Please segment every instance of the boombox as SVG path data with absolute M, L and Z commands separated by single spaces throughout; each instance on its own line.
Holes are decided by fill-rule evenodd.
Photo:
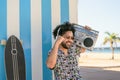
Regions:
M 77 47 L 78 46 L 86 48 L 86 49 L 91 51 L 92 50 L 93 50 L 95 44 L 98 37 L 99 32 L 95 30 L 91 29 L 89 30 L 84 28 L 86 27 L 79 25 L 75 25 L 74 27 L 76 31 L 75 32 L 75 36 L 74 43 Z

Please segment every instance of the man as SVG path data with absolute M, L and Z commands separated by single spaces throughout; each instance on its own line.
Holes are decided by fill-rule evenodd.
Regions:
M 80 67 L 79 69 L 77 59 L 76 57 L 77 55 L 74 51 L 74 54 L 71 48 L 74 43 L 74 40 L 75 30 L 73 26 L 75 25 L 70 23 L 66 22 L 68 23 L 66 23 L 59 25 L 54 29 L 53 34 L 53 35 L 56 40 L 54 44 L 52 49 L 50 50 L 47 60 L 46 65 L 47 63 L 47 67 L 53 70 L 54 70 L 55 78 L 55 80 L 82 80 L 81 78 L 80 71 Z M 86 50 L 84 48 L 80 48 L 80 51 L 83 52 Z

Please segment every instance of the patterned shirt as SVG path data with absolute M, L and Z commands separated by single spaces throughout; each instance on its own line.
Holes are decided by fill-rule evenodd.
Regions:
M 77 58 L 76 59 L 77 54 L 73 51 L 75 49 L 70 49 L 68 50 L 68 54 L 66 57 L 64 54 L 61 50 L 58 50 L 58 56 L 55 68 L 52 70 L 54 70 L 55 80 L 81 80 L 80 71 L 80 69 L 78 65 Z

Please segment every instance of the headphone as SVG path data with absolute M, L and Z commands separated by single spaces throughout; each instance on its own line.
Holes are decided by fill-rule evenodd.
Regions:
M 57 32 L 56 39 L 59 35 L 59 33 L 61 28 L 60 29 L 59 27 Z

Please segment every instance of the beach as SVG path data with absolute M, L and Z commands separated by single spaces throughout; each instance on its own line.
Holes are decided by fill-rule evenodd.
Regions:
M 94 53 L 90 52 L 92 53 L 82 53 L 80 56 L 79 61 L 79 65 L 81 68 L 81 72 L 85 80 L 118 80 L 120 79 L 120 75 L 119 77 L 120 73 L 120 53 L 114 54 L 114 61 L 112 58 L 112 53 L 106 53 L 108 54 L 104 53 Z M 101 78 L 100 76 L 101 74 Z
M 80 66 L 85 66 L 98 67 L 112 66 L 116 66 L 120 65 L 120 53 L 114 54 L 114 59 L 112 59 L 112 53 L 106 53 L 108 54 L 104 53 L 94 53 L 90 52 L 92 53 L 82 53 L 80 56 L 79 61 L 80 65 L 79 63 Z

